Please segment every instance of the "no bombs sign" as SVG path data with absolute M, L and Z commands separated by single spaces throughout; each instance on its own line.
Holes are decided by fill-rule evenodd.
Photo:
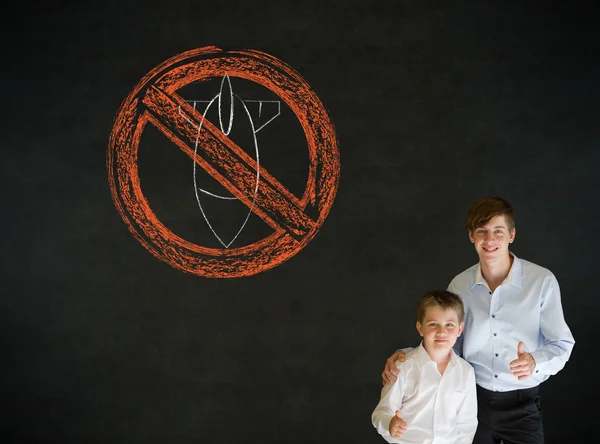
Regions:
M 325 220 L 332 206 L 339 182 L 340 164 L 337 139 L 333 125 L 321 101 L 300 74 L 283 62 L 267 54 L 253 50 L 223 51 L 214 47 L 204 47 L 176 55 L 150 71 L 124 100 L 117 114 L 110 137 L 107 159 L 110 189 L 117 209 L 133 236 L 154 256 L 180 270 L 205 277 L 228 278 L 252 275 L 274 267 L 291 258 L 312 240 Z M 157 217 L 148 198 L 143 194 L 138 169 L 138 153 L 143 150 L 142 135 L 150 125 L 161 132 L 190 163 L 190 190 L 197 202 L 198 223 L 205 224 L 218 242 L 218 247 L 201 245 L 179 236 Z M 282 106 L 291 110 L 301 127 L 305 137 L 308 170 L 306 185 L 301 195 L 294 194 L 261 163 L 259 132 L 268 130 L 268 125 L 275 125 Z M 227 238 L 220 233 L 204 203 L 209 199 L 237 200 L 248 209 L 235 233 Z M 272 92 L 279 100 L 246 100 L 235 92 L 234 79 L 252 82 Z M 239 245 L 238 235 L 243 231 L 250 215 L 257 217 L 270 228 L 268 236 L 251 243 Z M 186 100 L 179 93 L 184 87 L 203 82 L 219 85 L 212 93 L 200 100 Z M 242 124 L 252 134 L 247 147 L 240 147 L 230 136 L 232 129 Z M 206 190 L 196 180 L 198 173 L 210 175 L 222 189 L 218 192 Z

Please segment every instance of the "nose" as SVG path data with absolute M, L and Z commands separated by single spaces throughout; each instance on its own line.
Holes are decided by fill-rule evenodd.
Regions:
M 493 242 L 491 241 L 495 240 L 495 234 L 492 232 L 487 232 L 485 236 L 484 241 L 490 243 L 488 242 Z

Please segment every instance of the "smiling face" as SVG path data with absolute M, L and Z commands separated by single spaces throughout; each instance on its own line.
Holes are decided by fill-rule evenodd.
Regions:
M 492 218 L 486 225 L 476 228 L 469 232 L 469 238 L 474 245 L 481 262 L 490 263 L 509 259 L 509 244 L 513 242 L 516 234 L 516 228 L 510 230 L 503 214 Z
M 450 352 L 456 341 L 463 331 L 464 323 L 459 322 L 459 318 L 456 310 L 449 308 L 445 309 L 438 305 L 433 305 L 426 309 L 425 315 L 422 323 L 417 321 L 417 329 L 419 333 L 423 338 L 423 345 L 432 358 L 435 356 L 442 356 Z

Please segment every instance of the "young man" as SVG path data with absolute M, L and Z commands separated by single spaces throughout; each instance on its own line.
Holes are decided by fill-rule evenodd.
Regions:
M 475 378 L 473 368 L 464 360 L 454 353 L 453 347 L 464 328 L 464 309 L 462 301 L 457 295 L 445 290 L 437 290 L 426 293 L 418 303 L 416 328 L 423 339 L 420 346 L 406 355 L 403 363 L 396 362 L 399 373 L 398 379 L 385 385 L 381 393 L 381 399 L 372 415 L 372 424 L 389 443 L 412 443 L 419 444 L 430 442 L 461 444 L 471 444 L 477 427 L 477 411 Z
M 479 257 L 479 263 L 462 272 L 453 279 L 448 289 L 462 297 L 465 307 L 465 332 L 455 345 L 456 352 L 474 367 L 477 386 L 478 414 L 478 428 L 473 442 L 477 444 L 500 443 L 535 444 L 544 442 L 542 417 L 538 385 L 562 369 L 569 358 L 575 341 L 564 319 L 558 282 L 549 270 L 519 258 L 509 251 L 509 246 L 515 239 L 516 232 L 513 208 L 506 200 L 496 197 L 488 197 L 477 201 L 471 206 L 465 226 Z M 403 351 L 397 351 L 388 361 L 382 375 L 384 381 L 397 379 L 393 362 L 404 359 Z

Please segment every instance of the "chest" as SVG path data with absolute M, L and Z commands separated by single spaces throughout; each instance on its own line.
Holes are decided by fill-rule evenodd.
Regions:
M 468 298 L 465 299 L 465 312 L 467 324 L 470 321 L 476 324 L 483 321 L 493 319 L 500 321 L 502 319 L 510 320 L 512 322 L 526 321 L 539 318 L 541 304 L 540 291 L 525 291 L 521 288 L 506 286 L 501 286 L 492 292 L 485 285 L 477 285 L 471 292 Z

